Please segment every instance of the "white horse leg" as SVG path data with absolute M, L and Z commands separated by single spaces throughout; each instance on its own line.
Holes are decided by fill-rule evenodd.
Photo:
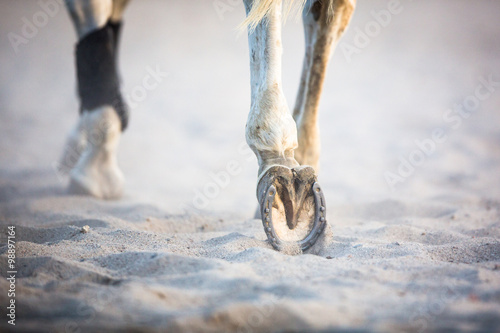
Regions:
M 123 176 L 117 165 L 116 153 L 121 133 L 127 124 L 127 112 L 119 91 L 119 83 L 116 65 L 116 33 L 109 21 L 113 14 L 118 15 L 112 0 L 67 0 L 66 4 L 76 29 L 79 40 L 76 49 L 78 84 L 81 107 L 81 116 L 76 127 L 70 135 L 60 166 L 60 170 L 70 170 L 70 183 L 69 190 L 73 193 L 93 195 L 99 198 L 110 199 L 121 196 L 123 189 Z M 123 8 L 118 10 L 120 17 Z
M 246 141 L 257 156 L 259 168 L 257 191 L 261 215 L 266 233 L 272 245 L 277 249 L 299 244 L 302 249 L 307 249 L 315 242 L 324 229 L 324 200 L 317 200 L 313 188 L 317 190 L 315 170 L 307 166 L 300 166 L 294 157 L 294 151 L 298 146 L 296 125 L 290 112 L 282 91 L 281 70 L 282 47 L 281 42 L 281 17 L 282 5 L 281 1 L 266 2 L 267 15 L 256 25 L 255 30 L 249 29 L 249 42 L 251 77 L 251 107 L 246 126 Z M 257 2 L 250 0 L 244 0 L 248 17 Z M 314 222 L 320 218 L 321 213 L 321 225 Z M 320 201 L 321 205 L 315 206 Z
M 113 9 L 113 0 L 66 0 L 66 5 L 70 14 L 79 39 L 81 39 L 89 33 L 105 26 L 111 16 Z
M 320 147 L 318 116 L 319 103 L 328 63 L 335 46 L 349 22 L 355 6 L 355 0 L 331 0 L 327 1 L 309 0 L 306 4 L 303 11 L 303 19 L 306 49 L 302 74 L 293 115 L 297 124 L 299 145 L 295 152 L 295 157 L 299 163 L 313 166 L 318 172 Z
M 246 139 L 248 144 L 257 156 L 259 164 L 259 175 L 262 175 L 271 165 L 283 165 L 289 167 L 299 166 L 294 157 L 294 150 L 297 146 L 297 133 L 295 123 L 290 113 L 282 90 L 281 69 L 281 57 L 282 53 L 281 38 L 281 1 L 274 3 L 270 10 L 268 16 L 257 25 L 254 31 L 250 32 L 248 36 L 249 42 L 251 77 L 251 107 L 246 126 Z M 252 0 L 244 0 L 248 12 L 253 2 Z

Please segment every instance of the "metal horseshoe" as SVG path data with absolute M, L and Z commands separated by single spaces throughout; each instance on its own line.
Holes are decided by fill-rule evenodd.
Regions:
M 326 224 L 326 202 L 320 186 L 316 181 L 312 187 L 315 203 L 315 215 L 312 229 L 308 235 L 303 239 L 297 242 L 300 246 L 303 252 L 315 244 L 319 236 L 324 232 Z M 261 207 L 261 214 L 263 226 L 269 241 L 274 248 L 279 251 L 288 243 L 297 243 L 295 242 L 284 241 L 279 238 L 274 229 L 272 215 L 272 207 L 276 193 L 276 189 L 274 185 L 271 185 L 265 192 L 265 197 L 263 201 L 263 205 Z

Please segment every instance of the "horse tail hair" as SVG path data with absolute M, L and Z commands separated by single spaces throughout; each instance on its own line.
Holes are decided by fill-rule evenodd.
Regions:
M 284 20 L 291 15 L 297 17 L 301 15 L 307 0 L 254 0 L 246 18 L 239 26 L 240 30 L 247 28 L 252 32 L 257 26 L 269 13 L 272 7 L 276 5 L 279 2 L 283 2 L 283 16 Z M 328 17 L 333 17 L 334 5 L 339 0 L 318 0 L 327 10 Z M 355 0 L 350 0 L 351 4 L 355 2 Z

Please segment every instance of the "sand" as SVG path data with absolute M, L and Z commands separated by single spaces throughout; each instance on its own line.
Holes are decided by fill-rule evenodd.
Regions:
M 22 34 L 23 20 L 43 10 L 36 1 L 1 2 L 0 38 L 0 173 L 1 277 L 7 277 L 7 226 L 16 226 L 16 326 L 7 325 L 8 281 L 0 278 L 1 331 L 29 332 L 199 332 L 406 331 L 499 331 L 500 323 L 500 85 L 482 83 L 486 80 L 500 81 L 499 3 L 492 1 L 401 1 L 401 9 L 361 47 L 358 35 L 375 20 L 372 12 L 389 8 L 386 1 L 360 1 L 351 25 L 332 60 L 321 106 L 322 152 L 320 179 L 328 205 L 327 214 L 330 227 L 315 248 L 304 254 L 276 252 L 266 241 L 260 221 L 251 218 L 256 207 L 255 188 L 257 162 L 244 146 L 244 127 L 250 101 L 247 41 L 233 30 L 244 16 L 243 5 L 227 1 L 229 11 L 219 14 L 211 1 L 134 1 L 127 12 L 120 59 L 125 92 L 129 95 L 151 69 L 169 73 L 132 110 L 131 124 L 120 144 L 119 161 L 127 180 L 124 199 L 110 202 L 66 194 L 67 176 L 56 173 L 53 166 L 62 152 L 65 137 L 78 117 L 72 51 L 76 38 L 67 14 L 61 9 L 15 52 L 8 39 L 8 32 Z M 301 23 L 289 21 L 284 32 L 284 89 L 290 105 L 294 100 L 303 53 Z M 239 167 L 224 183 L 221 176 L 234 163 Z M 453 112 L 456 103 L 473 111 Z M 199 195 L 211 187 L 210 197 Z

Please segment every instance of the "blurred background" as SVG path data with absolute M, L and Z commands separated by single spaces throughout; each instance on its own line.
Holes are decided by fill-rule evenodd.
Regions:
M 500 81 L 499 1 L 434 0 L 422 1 L 401 0 L 393 9 L 387 0 L 359 0 L 352 22 L 332 57 L 321 104 L 321 127 L 322 153 L 320 179 L 329 202 L 339 207 L 347 203 L 401 198 L 410 200 L 500 199 L 500 85 L 484 86 L 483 81 Z M 248 48 L 246 34 L 239 36 L 236 27 L 244 17 L 243 4 L 232 1 L 141 0 L 131 2 L 125 14 L 121 43 L 120 64 L 124 95 L 131 95 L 152 69 L 169 74 L 131 108 L 131 124 L 120 140 L 119 162 L 127 180 L 125 200 L 154 204 L 172 213 L 195 209 L 233 212 L 250 217 L 256 206 L 255 192 L 257 161 L 245 148 L 244 129 L 250 103 Z M 65 8 L 57 2 L 57 11 L 48 16 L 39 1 L 1 0 L 0 8 L 0 175 L 3 179 L 28 178 L 42 185 L 38 191 L 63 193 L 68 179 L 60 180 L 53 167 L 60 157 L 67 134 L 77 121 L 79 104 L 76 94 L 74 51 L 76 35 Z M 289 105 L 293 108 L 304 52 L 302 22 L 290 18 L 284 28 L 283 86 Z M 236 161 L 239 171 L 226 183 L 216 184 L 213 176 L 224 172 L 229 161 Z M 26 36 L 26 22 L 36 23 L 36 32 Z M 429 141 L 436 129 L 442 139 L 433 146 Z M 489 95 L 475 103 L 477 89 Z M 466 111 L 458 112 L 462 104 Z

